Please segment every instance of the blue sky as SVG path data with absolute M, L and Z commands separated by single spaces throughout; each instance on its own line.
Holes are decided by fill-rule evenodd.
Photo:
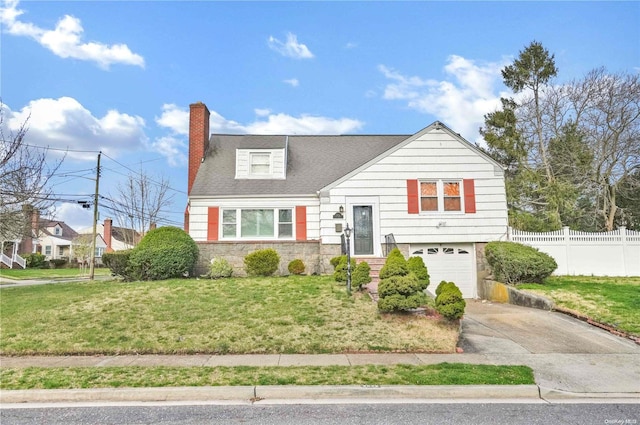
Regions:
M 555 57 L 559 72 L 557 84 L 581 77 L 594 68 L 604 66 L 611 72 L 640 72 L 640 2 L 320 2 L 34 1 L 1 0 L 0 93 L 4 107 L 4 126 L 14 129 L 30 114 L 28 144 L 69 150 L 53 186 L 60 198 L 89 200 L 95 183 L 89 179 L 99 151 L 104 152 L 100 194 L 112 196 L 129 171 L 143 169 L 153 178 L 167 177 L 175 197 L 163 224 L 181 225 L 186 203 L 188 104 L 201 100 L 212 112 L 211 131 L 219 133 L 293 134 L 413 134 L 438 119 L 472 142 L 480 141 L 478 130 L 485 114 L 496 109 L 499 97 L 511 94 L 501 83 L 500 70 L 533 40 L 541 42 Z M 93 214 L 73 203 L 58 203 L 57 218 L 77 228 L 90 226 Z M 113 214 L 101 208 L 101 220 Z M 61 152 L 49 151 L 52 160 Z

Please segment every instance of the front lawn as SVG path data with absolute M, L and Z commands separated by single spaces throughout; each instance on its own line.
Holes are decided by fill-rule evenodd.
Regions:
M 268 278 L 236 278 L 213 281 L 206 279 L 181 279 L 153 282 L 121 282 L 65 283 L 1 289 L 0 295 L 0 353 L 4 355 L 126 354 L 259 353 L 333 353 L 356 352 L 454 352 L 458 336 L 458 327 L 445 321 L 411 315 L 380 315 L 376 306 L 365 293 L 347 296 L 344 286 L 334 282 L 330 276 L 292 276 Z
M 597 277 L 575 276 L 557 276 L 546 279 L 544 285 L 532 284 L 519 284 L 517 288 L 542 295 L 552 299 L 557 305 L 583 314 L 601 323 L 612 325 L 618 329 L 636 336 L 640 336 L 640 277 Z
M 70 389 L 93 388 L 208 386 L 300 385 L 517 385 L 534 384 L 533 370 L 526 366 L 510 366 L 451 364 L 444 363 L 436 365 L 350 366 L 301 367 L 124 367 L 76 368 L 24 368 L 0 369 L 0 388 L 7 390 L 30 389 Z
M 25 269 L 0 269 L 0 276 L 16 280 L 35 279 L 56 279 L 79 278 L 86 278 L 89 274 L 89 269 L 87 268 L 82 271 L 78 268 L 41 269 L 36 269 L 29 268 Z M 108 268 L 96 268 L 94 272 L 94 276 L 108 276 L 112 274 Z

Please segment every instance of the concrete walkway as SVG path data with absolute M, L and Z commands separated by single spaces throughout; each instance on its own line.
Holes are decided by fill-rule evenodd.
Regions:
M 304 355 L 292 354 L 260 355 L 163 355 L 0 357 L 0 368 L 41 367 L 167 366 L 277 366 L 382 365 L 405 364 L 424 365 L 444 362 L 501 365 L 526 365 L 533 368 L 537 385 L 514 386 L 374 387 L 260 387 L 191 389 L 177 388 L 89 390 L 0 391 L 0 402 L 5 403 L 35 401 L 103 400 L 121 400 L 127 397 L 131 400 L 182 400 L 194 397 L 199 400 L 212 398 L 235 399 L 239 393 L 245 401 L 247 393 L 251 393 L 253 398 L 309 398 L 318 399 L 338 397 L 349 398 L 370 397 L 386 399 L 399 398 L 429 399 L 434 398 L 452 398 L 473 399 L 480 398 L 513 399 L 524 398 L 546 400 L 562 398 L 614 399 L 640 403 L 640 346 L 631 341 L 610 334 L 600 329 L 559 313 L 480 301 L 468 301 L 466 314 L 462 322 L 461 346 L 465 352 L 461 354 L 405 354 L 401 353 Z

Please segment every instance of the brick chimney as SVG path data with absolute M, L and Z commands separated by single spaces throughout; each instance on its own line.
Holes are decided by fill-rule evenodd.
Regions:
M 34 234 L 37 238 L 39 234 L 39 221 L 40 219 L 39 210 L 30 205 L 23 205 L 22 208 L 24 220 L 24 229 L 20 244 L 20 253 L 26 254 L 34 252 L 34 244 L 33 246 Z
M 103 227 L 104 227 L 103 233 L 103 237 L 106 244 L 106 252 L 112 252 L 114 251 L 112 247 L 112 219 L 107 217 L 104 221 Z
M 189 150 L 188 193 L 190 193 L 200 165 L 208 148 L 210 134 L 209 133 L 209 124 L 210 112 L 203 102 L 198 102 L 190 105 L 189 140 Z

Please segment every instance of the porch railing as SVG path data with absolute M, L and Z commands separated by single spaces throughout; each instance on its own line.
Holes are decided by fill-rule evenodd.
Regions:
M 24 269 L 26 268 L 26 261 L 24 258 L 17 254 L 14 254 L 12 260 L 19 265 Z
M 0 256 L 0 262 L 4 264 L 10 268 L 12 267 L 12 262 L 11 258 L 3 253 L 1 253 Z
M 395 240 L 395 238 L 393 234 L 387 234 L 389 235 L 385 235 L 385 240 L 383 246 L 383 253 L 384 257 L 387 257 L 390 252 L 395 248 L 397 248 L 397 244 Z

